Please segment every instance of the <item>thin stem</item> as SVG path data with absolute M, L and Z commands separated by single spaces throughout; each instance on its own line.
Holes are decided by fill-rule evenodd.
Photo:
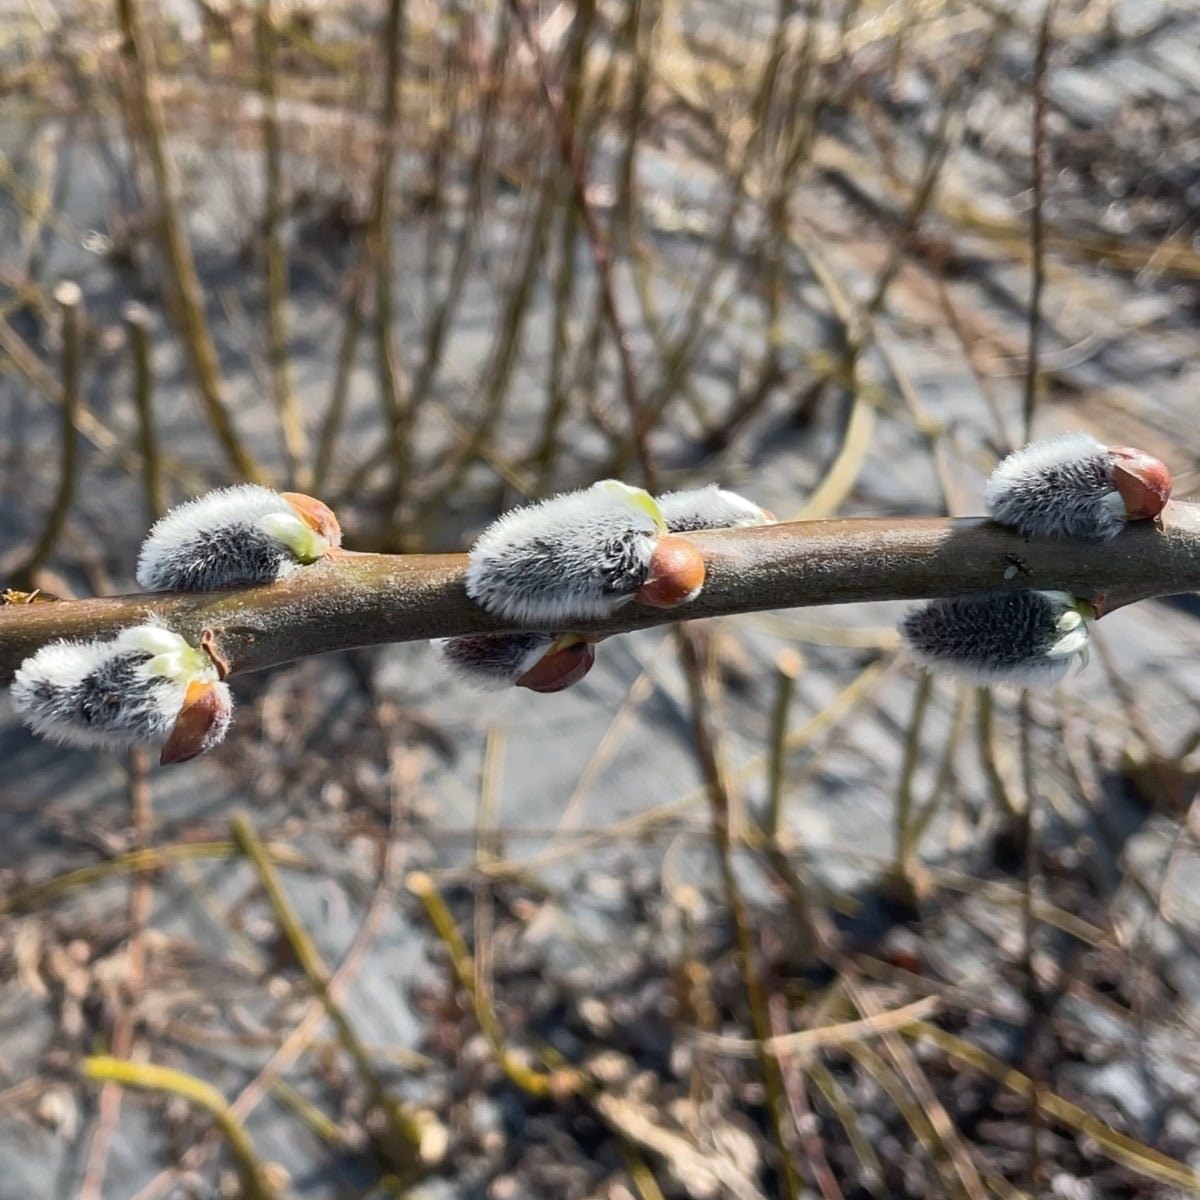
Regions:
M 237 1160 L 242 1183 L 250 1200 L 273 1200 L 279 1193 L 271 1182 L 245 1129 L 221 1094 L 211 1085 L 184 1072 L 147 1063 L 135 1063 L 107 1056 L 95 1056 L 83 1059 L 82 1072 L 86 1078 L 146 1090 L 161 1091 L 180 1097 L 210 1113 L 216 1121 Z
M 911 888 L 911 862 L 915 848 L 913 821 L 913 788 L 916 769 L 920 758 L 921 733 L 932 694 L 933 676 L 926 671 L 918 680 L 912 706 L 897 789 L 896 812 L 894 878 L 899 885 L 907 889 Z
M 123 53 L 131 75 L 135 116 L 150 157 L 161 212 L 160 217 L 164 248 L 174 286 L 174 301 L 182 327 L 183 340 L 209 424 L 237 473 L 249 481 L 265 482 L 265 474 L 236 433 L 226 408 L 218 358 L 204 310 L 203 293 L 184 227 L 178 196 L 177 172 L 167 146 L 168 137 L 164 112 L 154 84 L 155 62 L 152 44 L 143 25 L 139 0 L 117 0 L 117 13 L 123 39 Z
M 422 902 L 432 926 L 446 948 L 459 984 L 470 997 L 477 1023 L 502 1069 L 514 1084 L 532 1095 L 550 1097 L 562 1091 L 571 1077 L 563 1072 L 561 1079 L 530 1067 L 514 1055 L 507 1045 L 503 1026 L 490 1001 L 478 986 L 474 960 L 445 902 L 431 877 L 423 872 L 414 872 L 407 880 L 408 889 Z
M 457 489 L 471 461 L 486 446 L 503 414 L 508 391 L 521 348 L 541 265 L 546 253 L 546 245 L 557 198 L 557 180 L 552 171 L 542 182 L 529 225 L 524 253 L 513 274 L 511 284 L 501 305 L 502 316 L 493 343 L 493 351 L 483 369 L 477 406 L 479 416 L 467 438 L 456 451 L 448 480 L 439 490 L 442 496 Z
M 1051 42 L 1052 26 L 1057 0 L 1047 0 L 1039 30 L 1032 85 L 1033 101 L 1031 174 L 1032 178 L 1032 206 L 1030 216 L 1031 283 L 1028 319 L 1028 340 L 1023 402 L 1023 429 L 1025 442 L 1031 442 L 1037 401 L 1042 299 L 1044 284 L 1044 194 L 1047 152 L 1045 137 L 1045 118 L 1047 105 L 1046 78 Z
M 153 405 L 153 380 L 150 359 L 149 335 L 152 319 L 150 312 L 142 305 L 131 301 L 124 309 L 124 321 L 133 365 L 133 394 L 138 417 L 139 443 L 148 511 L 152 521 L 162 516 L 167 508 L 160 451 L 155 428 Z
M 991 689 L 982 687 L 977 689 L 976 733 L 981 765 L 993 800 L 998 806 L 1004 819 L 1011 825 L 1018 819 L 1022 810 L 1020 804 L 1012 799 L 997 760 L 995 732 L 995 699 Z
M 58 490 L 41 536 L 23 566 L 13 573 L 18 588 L 32 589 L 37 587 L 35 577 L 57 545 L 72 505 L 78 469 L 78 426 L 82 403 L 80 383 L 82 291 L 74 282 L 64 281 L 55 290 L 54 297 L 61 315 L 62 351 L 62 401 L 59 450 L 60 456 Z
M 785 1126 L 786 1094 L 780 1061 L 765 1049 L 773 1033 L 767 994 L 758 966 L 757 951 L 746 906 L 742 897 L 735 870 L 732 831 L 732 799 L 712 735 L 708 712 L 709 704 L 703 665 L 691 630 L 685 624 L 677 629 L 677 642 L 689 686 L 694 740 L 710 804 L 711 832 L 737 945 L 739 966 L 755 1038 L 760 1070 L 765 1088 L 768 1117 L 775 1136 L 778 1174 L 786 1195 L 792 1200 L 800 1197 L 800 1181 L 793 1166 L 792 1144 L 795 1139 Z
M 115 1058 L 128 1059 L 132 1056 L 138 1004 L 145 980 L 145 949 L 143 934 L 151 913 L 153 884 L 149 873 L 140 873 L 131 877 L 129 903 L 128 964 L 122 988 L 122 1001 L 114 1019 L 110 1047 Z M 119 1084 L 110 1081 L 103 1086 L 98 1104 L 97 1119 L 78 1200 L 101 1200 L 110 1149 L 119 1120 L 122 1093 Z M 136 852 L 147 850 L 153 822 L 152 797 L 149 779 L 149 756 L 142 748 L 129 751 L 128 771 L 131 824 Z
M 1046 1114 L 1056 1122 L 1075 1130 L 1090 1141 L 1108 1158 L 1143 1176 L 1184 1188 L 1191 1193 L 1200 1187 L 1200 1174 L 1187 1164 L 1162 1153 L 1111 1127 L 1097 1117 L 1053 1092 L 1043 1091 L 1039 1099 Z M 1035 1082 L 1002 1061 L 971 1043 L 927 1022 L 915 1021 L 902 1030 L 904 1036 L 935 1045 L 950 1057 L 983 1073 L 1017 1096 L 1032 1100 L 1037 1090 Z
M 785 768 L 787 757 L 787 738 L 789 711 L 796 681 L 804 668 L 804 660 L 798 652 L 789 649 L 780 654 L 776 662 L 776 692 L 772 711 L 769 752 L 768 790 L 762 831 L 768 839 L 775 840 L 778 836 L 782 812 Z
M 584 223 L 600 288 L 603 308 L 616 346 L 621 368 L 624 397 L 630 420 L 632 440 L 647 489 L 656 491 L 656 469 L 648 447 L 648 422 L 640 401 L 630 336 L 621 314 L 614 280 L 608 240 L 601 228 L 588 195 L 587 167 L 577 148 L 573 126 L 560 89 L 551 79 L 547 63 L 523 0 L 508 0 L 533 59 L 541 90 L 557 127 L 561 155 L 570 170 L 575 200 Z
M 487 66 L 478 121 L 479 133 L 471 164 L 466 198 L 443 294 L 426 326 L 422 358 L 415 371 L 408 404 L 413 412 L 419 412 L 432 389 L 470 270 L 472 254 L 483 223 L 481 217 L 496 147 L 495 133 L 498 109 L 504 92 L 505 70 L 508 60 L 510 18 L 506 6 L 497 8 L 493 50 Z M 388 458 L 390 447 L 386 444 L 351 472 L 342 488 L 342 494 L 355 495 L 361 488 L 364 480 Z M 416 528 L 422 527 L 427 513 L 442 506 L 445 498 L 443 485 L 423 496 L 413 523 Z
M 369 243 L 376 262 L 375 285 L 376 341 L 382 405 L 390 430 L 392 481 L 384 508 L 395 519 L 409 485 L 411 457 L 409 445 L 414 415 L 410 394 L 407 402 L 403 395 L 405 385 L 393 328 L 394 312 L 392 281 L 394 266 L 391 196 L 400 104 L 400 85 L 406 25 L 405 0 L 389 0 L 385 34 L 386 58 L 383 106 L 380 121 L 380 142 L 369 236 Z
M 327 483 L 349 398 L 349 390 L 362 323 L 363 296 L 369 255 L 364 251 L 360 260 L 351 270 L 350 291 L 344 326 L 338 352 L 334 382 L 328 409 L 318 437 L 317 454 L 313 474 L 313 491 L 319 495 Z
M 265 188 L 264 236 L 267 273 L 267 344 L 270 375 L 291 480 L 300 488 L 308 485 L 302 467 L 307 457 L 307 441 L 290 378 L 286 310 L 289 287 L 288 259 L 281 235 L 283 217 L 282 152 L 277 112 L 274 49 L 275 37 L 270 0 L 260 0 L 255 25 L 255 39 L 258 86 L 262 102 L 262 130 Z
M 0 898 L 0 916 L 29 912 L 97 882 L 126 873 L 135 875 L 161 871 L 176 864 L 206 860 L 227 860 L 237 855 L 237 847 L 230 841 L 185 842 L 133 851 L 64 874 Z M 266 852 L 273 861 L 296 868 L 308 866 L 308 860 L 289 848 L 277 844 L 266 846 Z
M 570 390 L 566 377 L 568 346 L 568 324 L 574 317 L 576 285 L 576 246 L 579 222 L 578 205 L 565 205 L 558 242 L 558 256 L 553 288 L 553 330 L 547 394 L 548 399 L 534 460 L 537 465 L 539 490 L 546 489 L 554 467 L 560 426 L 568 410 Z M 595 0 L 580 0 L 572 26 L 565 73 L 564 108 L 566 119 L 574 125 L 580 110 L 588 40 L 595 17 Z M 587 133 L 585 129 L 583 153 L 587 152 Z
M 265 847 L 244 813 L 234 813 L 231 824 L 234 839 L 252 866 L 267 897 L 283 935 L 338 1033 L 339 1040 L 352 1059 L 374 1105 L 383 1113 L 393 1134 L 392 1147 L 399 1168 L 418 1176 L 425 1167 L 439 1162 L 446 1148 L 446 1131 L 431 1111 L 412 1108 L 390 1097 L 367 1052 L 332 990 L 329 970 L 290 902 Z
M 1033 738 L 1033 720 L 1027 692 L 1022 692 L 1018 706 L 1022 779 L 1025 796 L 1024 822 L 1022 831 L 1026 866 L 1022 903 L 1023 957 L 1024 990 L 1026 1005 L 1024 1060 L 1025 1072 L 1032 1084 L 1028 1114 L 1029 1151 L 1027 1169 L 1027 1182 L 1032 1193 L 1038 1194 L 1042 1174 L 1041 1135 L 1043 1122 L 1041 1103 L 1043 1066 L 1039 1045 L 1044 1004 L 1035 963 L 1037 924 L 1034 900 L 1039 868 L 1036 820 L 1038 790 L 1035 774 Z

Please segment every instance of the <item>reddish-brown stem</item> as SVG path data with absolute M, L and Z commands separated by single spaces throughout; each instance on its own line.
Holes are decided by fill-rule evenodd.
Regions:
M 1106 595 L 1105 612 L 1147 598 L 1200 590 L 1200 503 L 1171 502 L 1158 522 L 1137 522 L 1107 544 L 1051 540 L 1029 541 L 982 518 L 865 518 L 793 523 L 692 534 L 706 561 L 706 586 L 693 602 L 666 610 L 627 605 L 605 619 L 571 622 L 582 633 L 606 635 L 684 620 L 782 608 L 867 601 L 911 599 L 984 590 L 1030 587 L 1069 590 L 1084 600 Z M 197 644 L 208 629 L 208 643 L 236 674 L 307 656 L 386 642 L 412 641 L 512 628 L 473 604 L 464 591 L 465 555 L 373 555 L 342 552 L 267 587 L 185 595 L 150 594 L 0 607 L 0 684 L 8 681 L 23 659 L 49 640 L 102 636 L 155 614 Z
M 648 448 L 648 429 L 645 413 L 640 402 L 629 334 L 620 313 L 607 238 L 601 228 L 589 198 L 586 164 L 577 147 L 571 120 L 560 89 L 552 79 L 535 30 L 522 0 L 509 0 L 510 8 L 517 20 L 533 60 L 539 84 L 554 121 L 564 162 L 568 165 L 577 206 L 583 221 L 600 287 L 603 307 L 617 348 L 621 369 L 625 403 L 629 412 L 634 449 L 642 470 L 646 487 L 655 492 L 656 470 Z

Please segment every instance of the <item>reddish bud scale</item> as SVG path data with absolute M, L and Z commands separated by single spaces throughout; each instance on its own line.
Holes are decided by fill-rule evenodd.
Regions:
M 201 754 L 222 738 L 230 719 L 230 709 L 225 688 L 210 682 L 194 681 L 188 685 L 184 702 L 167 741 L 163 746 L 160 757 L 160 765 L 167 765 L 189 761 Z
M 666 535 L 659 538 L 655 546 L 647 578 L 636 597 L 639 602 L 652 607 L 671 608 L 695 599 L 704 585 L 705 567 L 702 555 L 694 545 L 682 537 Z
M 1121 496 L 1128 518 L 1132 520 L 1155 518 L 1161 513 L 1171 495 L 1172 481 L 1170 471 L 1161 460 L 1141 450 L 1127 447 L 1112 447 L 1108 450 L 1112 460 L 1113 485 Z
M 591 643 L 580 640 L 562 648 L 548 652 L 532 667 L 515 680 L 516 686 L 541 693 L 552 693 L 564 690 L 579 681 L 590 671 L 595 659 L 594 647 Z
M 280 495 L 293 508 L 304 523 L 325 538 L 335 547 L 340 545 L 342 534 L 341 527 L 334 512 L 320 500 L 302 493 L 284 492 Z

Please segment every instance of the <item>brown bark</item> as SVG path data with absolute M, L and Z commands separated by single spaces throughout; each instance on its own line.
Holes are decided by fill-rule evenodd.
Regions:
M 1174 502 L 1158 522 L 1133 524 L 1110 544 L 1027 540 L 982 518 L 852 518 L 690 534 L 705 555 L 709 576 L 696 601 L 672 611 L 629 605 L 605 620 L 573 623 L 580 631 L 611 634 L 688 619 L 826 604 L 918 598 L 1001 588 L 1060 588 L 1102 603 L 1105 611 L 1151 597 L 1200 590 L 1200 503 Z M 7 683 L 23 659 L 49 640 L 102 636 L 155 615 L 196 643 L 207 629 L 213 647 L 236 674 L 307 656 L 355 647 L 504 629 L 506 625 L 469 601 L 462 586 L 466 555 L 346 555 L 298 570 L 282 582 L 266 587 L 187 595 L 151 593 L 0 608 L 0 683 Z

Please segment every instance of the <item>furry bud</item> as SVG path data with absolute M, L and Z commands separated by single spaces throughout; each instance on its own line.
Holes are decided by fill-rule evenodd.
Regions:
M 319 500 L 296 493 L 278 493 L 256 485 L 239 485 L 212 492 L 176 507 L 153 526 L 138 555 L 137 582 L 146 589 L 186 592 L 270 583 L 286 575 L 299 565 L 315 562 L 341 542 L 341 531 L 333 512 Z
M 657 499 L 668 530 L 674 534 L 702 530 L 752 526 L 775 523 L 774 515 L 734 492 L 723 490 L 714 484 L 698 489 L 666 493 Z
M 580 636 L 573 634 L 514 633 L 470 635 L 440 640 L 435 643 L 445 663 L 464 681 L 481 690 L 499 690 L 513 685 L 539 692 L 562 691 L 584 677 L 594 663 L 594 647 Z
M 657 543 L 666 527 L 657 504 L 647 492 L 609 479 L 582 491 L 572 492 L 505 513 L 482 533 L 470 552 L 466 581 L 467 594 L 481 607 L 518 624 L 568 624 L 572 619 L 604 617 L 638 595 L 650 576 Z
M 222 741 L 231 719 L 232 701 L 227 685 L 219 680 L 216 666 L 204 651 L 191 646 L 184 638 L 157 624 L 125 628 L 115 639 L 86 642 L 58 641 L 45 646 L 21 663 L 11 689 L 15 708 L 33 732 L 59 744 L 86 749 L 121 749 L 146 743 L 163 746 L 162 762 L 182 762 L 206 751 Z
M 1062 679 L 1075 656 L 1085 661 L 1088 635 L 1080 604 L 1070 594 L 1059 591 L 1015 591 L 976 594 L 933 600 L 911 610 L 900 622 L 900 632 L 913 658 L 932 672 L 980 684 L 1006 683 L 1024 686 L 1048 686 Z
M 1086 434 L 1074 431 L 1032 444 L 1010 454 L 997 467 L 987 483 L 986 502 L 989 515 L 999 523 L 1013 527 L 1027 537 L 1066 537 L 1105 542 L 1118 535 L 1127 520 L 1157 517 L 1170 495 L 1171 481 L 1169 471 L 1161 461 L 1141 451 L 1120 447 L 1108 448 Z

